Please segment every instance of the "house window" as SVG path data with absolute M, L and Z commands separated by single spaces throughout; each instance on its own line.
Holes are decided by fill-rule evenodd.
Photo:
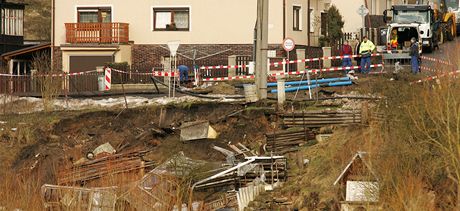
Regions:
M 94 8 L 79 8 L 77 9 L 78 17 L 78 23 L 108 23 L 112 22 L 112 17 L 111 8 L 104 7 L 102 8 L 96 8 L 92 7 Z
M 296 31 L 301 31 L 301 7 L 299 6 L 294 6 L 293 9 L 293 30 Z
M 328 14 L 325 12 L 321 12 L 321 25 L 320 23 L 321 29 L 321 35 L 327 36 L 327 30 Z
M 153 8 L 154 16 L 154 31 L 189 31 L 190 27 L 190 12 L 189 8 Z
M 7 9 L 3 8 L 1 12 L 2 17 L 1 24 L 1 30 L 2 34 L 6 35 L 15 36 L 23 36 L 23 28 L 24 12 L 23 10 L 13 9 Z

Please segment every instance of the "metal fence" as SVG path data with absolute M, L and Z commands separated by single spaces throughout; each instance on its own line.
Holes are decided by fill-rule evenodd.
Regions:
M 237 56 L 236 59 L 236 64 L 239 65 L 248 65 L 251 60 L 252 62 L 252 57 L 250 56 Z M 240 67 L 238 68 L 236 68 L 236 74 L 239 75 L 249 75 L 249 67 L 244 67 L 246 68 Z
M 55 92 L 55 94 L 62 95 L 74 93 L 91 92 L 98 91 L 98 78 L 99 74 L 95 73 L 89 73 L 84 75 L 77 75 L 73 76 L 67 75 L 58 77 L 49 75 L 35 76 L 0 76 L 0 94 L 7 94 L 30 95 L 40 95 L 42 92 L 47 90 Z

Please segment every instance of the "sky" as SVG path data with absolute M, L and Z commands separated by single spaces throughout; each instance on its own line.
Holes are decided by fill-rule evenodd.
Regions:
M 358 8 L 363 4 L 363 0 L 331 0 L 331 4 L 335 5 L 339 10 L 339 11 L 343 17 L 343 19 L 345 22 L 344 28 L 344 32 L 354 32 L 358 31 L 361 26 L 362 28 L 362 20 L 361 16 L 357 13 Z

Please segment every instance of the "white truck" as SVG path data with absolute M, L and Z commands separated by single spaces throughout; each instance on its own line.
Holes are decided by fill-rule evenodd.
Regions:
M 389 10 L 384 12 L 384 18 L 387 23 L 387 27 L 381 32 L 383 40 L 387 44 L 384 48 L 384 59 L 410 59 L 409 52 L 411 38 L 416 38 L 417 42 L 419 43 L 420 53 L 422 53 L 422 48 L 431 51 L 438 45 L 438 35 L 435 31 L 440 27 L 435 26 L 433 18 L 433 11 L 429 5 L 414 5 L 395 5 Z M 392 16 L 388 18 L 388 12 L 392 12 Z

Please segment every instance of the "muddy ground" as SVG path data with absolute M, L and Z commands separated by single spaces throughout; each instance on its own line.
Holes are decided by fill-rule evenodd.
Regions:
M 119 108 L 102 108 L 74 111 L 38 112 L 27 114 L 10 114 L 0 116 L 0 169 L 6 170 L 0 173 L 26 178 L 37 177 L 37 185 L 33 191 L 36 196 L 41 185 L 46 183 L 56 184 L 56 174 L 86 156 L 86 154 L 102 144 L 109 142 L 120 153 L 144 150 L 151 151 L 142 158 L 153 162 L 157 165 L 180 152 L 193 159 L 211 162 L 225 162 L 225 156 L 211 147 L 215 145 L 228 149 L 228 143 L 236 144 L 240 142 L 261 154 L 265 152 L 261 148 L 265 141 L 264 134 L 280 129 L 280 121 L 277 117 L 276 101 L 269 100 L 258 104 L 210 102 L 184 102 L 172 105 L 151 105 L 125 110 Z M 265 198 L 288 196 L 293 206 L 306 207 L 309 202 L 303 199 L 316 198 L 310 194 L 318 194 L 325 207 L 335 206 L 336 202 L 327 202 L 334 198 L 335 189 L 324 190 L 324 187 L 330 187 L 331 179 L 349 159 L 353 152 L 362 147 L 362 143 L 356 142 L 356 138 L 362 133 L 361 128 L 346 128 L 336 130 L 330 144 L 319 144 L 312 147 L 304 147 L 302 153 L 305 159 L 310 159 L 316 167 L 304 169 L 295 166 L 296 155 L 288 155 L 291 163 L 290 178 L 286 186 Z M 287 94 L 286 109 L 360 109 L 362 101 L 356 100 L 302 101 L 308 98 L 306 91 L 300 91 L 294 102 L 295 93 Z M 219 134 L 218 139 L 187 142 L 181 142 L 179 136 L 181 123 L 207 119 Z M 319 98 L 344 94 L 360 96 L 379 89 L 380 84 L 375 83 L 375 77 L 381 78 L 384 83 L 388 82 L 391 75 L 386 76 L 367 76 L 359 80 L 354 86 L 346 87 L 326 88 L 317 93 Z M 322 155 L 332 146 L 337 149 L 339 157 L 329 157 Z M 147 132 L 152 131 L 164 131 L 163 134 Z M 402 78 L 400 83 L 407 83 L 408 79 Z M 323 169 L 334 169 L 334 171 L 320 171 Z M 277 95 L 270 94 L 271 99 Z M 227 115 L 237 113 L 231 117 Z
M 221 104 L 207 103 L 190 105 L 183 107 L 166 106 L 162 107 L 148 107 L 132 109 L 121 111 L 85 111 L 58 113 L 43 113 L 3 116 L 6 123 L 2 124 L 0 151 L 0 161 L 2 169 L 9 169 L 22 172 L 36 172 L 43 175 L 43 183 L 55 183 L 55 172 L 85 157 L 87 152 L 94 150 L 97 146 L 108 142 L 120 153 L 139 150 L 151 150 L 145 157 L 159 164 L 178 152 L 183 151 L 185 155 L 193 159 L 209 161 L 225 161 L 224 155 L 212 149 L 213 145 L 225 147 L 230 143 L 235 144 L 239 142 L 256 149 L 261 146 L 266 132 L 272 129 L 270 124 L 273 120 L 273 109 L 259 109 L 238 104 Z M 179 128 L 182 123 L 197 120 L 209 120 L 219 135 L 218 139 L 186 142 L 179 141 Z M 143 132 L 152 129 L 161 129 L 165 131 L 164 135 L 147 134 L 143 136 Z M 245 110 L 237 115 L 225 118 L 225 116 L 239 110 Z M 28 118 L 34 119 L 29 123 Z

